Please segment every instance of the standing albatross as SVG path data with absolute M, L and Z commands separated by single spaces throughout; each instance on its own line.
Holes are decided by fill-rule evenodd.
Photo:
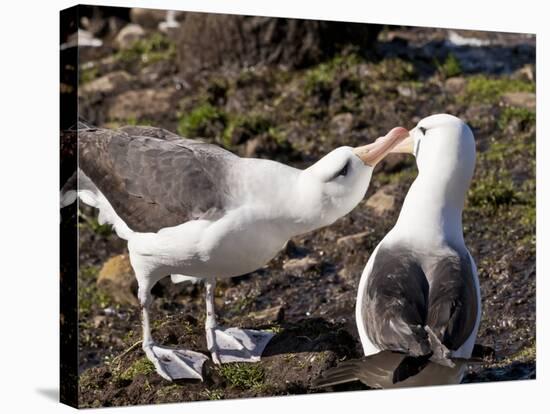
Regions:
M 290 238 L 330 224 L 351 211 L 363 198 L 367 190 L 374 165 L 409 133 L 403 128 L 396 128 L 370 146 L 337 148 L 307 169 L 300 170 L 274 161 L 239 157 L 217 146 L 183 138 L 160 129 L 133 127 L 126 127 L 118 130 L 87 128 L 78 131 L 79 170 L 72 180 L 78 180 L 78 189 L 62 191 L 62 206 L 70 204 L 78 198 L 84 203 L 99 209 L 98 222 L 111 224 L 119 237 L 127 240 L 130 260 L 138 282 L 138 298 L 142 308 L 143 349 L 161 376 L 169 380 L 184 378 L 202 379 L 202 365 L 208 357 L 198 352 L 173 349 L 156 344 L 151 336 L 149 309 L 152 300 L 151 289 L 160 279 L 171 274 L 174 282 L 197 279 L 204 280 L 206 287 L 206 336 L 208 349 L 215 364 L 237 361 L 257 362 L 273 333 L 235 328 L 224 328 L 217 325 L 214 309 L 214 294 L 216 278 L 228 278 L 252 272 L 271 260 Z
M 365 357 L 360 360 L 350 360 L 327 372 L 317 381 L 316 386 L 328 386 L 355 380 L 359 380 L 372 387 L 383 387 L 457 383 L 461 381 L 465 366 L 472 354 L 481 316 L 481 301 L 476 266 L 464 242 L 462 226 L 462 211 L 475 164 L 475 141 L 470 128 L 458 118 L 444 113 L 422 119 L 405 140 L 392 151 L 411 153 L 415 155 L 419 173 L 408 192 L 396 224 L 377 246 L 367 262 L 359 284 L 356 308 L 356 321 Z

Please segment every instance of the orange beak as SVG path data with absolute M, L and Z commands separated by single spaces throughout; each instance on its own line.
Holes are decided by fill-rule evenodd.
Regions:
M 373 167 L 397 146 L 409 136 L 409 131 L 402 127 L 395 127 L 383 137 L 379 138 L 373 143 L 367 145 L 354 148 L 353 151 L 365 164 Z

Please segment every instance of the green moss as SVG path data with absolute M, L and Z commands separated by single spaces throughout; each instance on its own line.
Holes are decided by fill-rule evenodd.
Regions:
M 508 160 L 513 160 L 517 157 L 518 158 L 530 157 L 534 164 L 535 158 L 535 140 L 519 136 L 510 141 L 493 141 L 487 150 L 480 155 L 480 159 L 488 161 L 492 163 L 498 162 L 503 164 Z
M 468 193 L 468 199 L 471 206 L 486 208 L 487 207 L 496 208 L 502 205 L 508 205 L 514 203 L 518 199 L 515 191 L 513 182 L 507 177 L 500 177 L 493 173 L 489 173 L 486 177 L 479 178 L 472 183 L 473 184 Z
M 411 184 L 418 174 L 417 168 L 409 167 L 402 170 L 396 173 L 388 173 L 380 172 L 372 177 L 376 180 L 382 185 L 397 183 L 403 182 L 409 185 Z
M 464 93 L 460 99 L 464 102 L 496 103 L 502 95 L 508 92 L 535 92 L 535 87 L 534 83 L 518 79 L 504 78 L 491 78 L 484 75 L 478 75 L 468 78 Z
M 213 123 L 221 123 L 224 128 L 227 122 L 227 115 L 221 110 L 207 102 L 203 102 L 203 103 L 194 108 L 191 112 L 180 117 L 178 127 L 178 133 L 183 136 L 191 137 L 195 136 L 206 135 L 209 125 Z
M 267 329 L 267 330 L 272 332 L 277 335 L 281 334 L 284 330 L 284 328 L 279 325 L 274 325 Z
M 531 228 L 533 232 L 533 238 L 536 227 L 536 210 L 535 206 L 531 205 L 523 205 L 521 207 L 520 218 L 521 216 L 520 223 L 527 228 Z
M 127 49 L 121 50 L 115 55 L 115 59 L 125 63 L 139 63 L 143 65 L 148 65 L 159 61 L 173 59 L 175 56 L 175 44 L 165 36 L 159 33 L 155 33 L 144 39 L 138 40 L 130 47 Z
M 444 78 L 448 78 L 460 75 L 462 72 L 462 68 L 459 61 L 453 53 L 449 53 L 442 65 L 437 59 L 436 62 L 436 66 L 439 72 Z
M 83 213 L 79 210 L 78 212 L 79 222 L 78 224 L 79 228 L 86 228 L 90 230 L 97 235 L 102 237 L 106 237 L 110 236 L 113 232 L 111 224 L 99 224 L 97 217 L 93 216 L 89 216 Z
M 231 117 L 224 132 L 223 140 L 224 138 L 224 143 L 228 148 L 232 145 L 242 143 L 253 137 L 269 131 L 272 127 L 271 121 L 266 117 L 260 114 L 251 114 L 251 115 Z
M 516 361 L 526 362 L 527 361 L 536 361 L 536 341 L 533 342 L 520 350 L 516 353 L 497 362 L 494 366 L 498 367 L 502 367 L 507 366 L 511 364 Z
M 181 386 L 176 384 L 172 384 L 158 389 L 156 392 L 157 397 L 161 398 L 162 399 L 166 399 L 172 396 L 177 396 L 179 393 Z
M 522 205 L 521 208 L 520 223 L 524 226 L 531 229 L 532 235 L 532 239 L 534 240 L 536 229 L 536 182 L 535 178 L 525 180 L 520 189 L 518 193 L 518 197 Z
M 519 351 L 513 356 L 514 360 L 535 360 L 536 358 L 536 343 L 534 340 L 533 343 L 532 343 Z
M 209 400 L 221 400 L 224 398 L 224 394 L 222 391 L 218 390 L 213 390 L 207 389 L 201 392 L 201 396 Z
M 326 62 L 321 63 L 309 70 L 305 74 L 305 82 L 304 87 L 306 92 L 310 94 L 326 92 L 331 89 L 336 77 L 338 71 L 344 70 L 361 62 L 361 58 L 355 53 L 343 55 L 337 56 Z
M 82 85 L 91 81 L 99 77 L 99 71 L 97 67 L 95 66 L 91 66 L 81 70 L 79 76 L 79 83 Z
M 530 126 L 535 124 L 536 120 L 536 116 L 534 111 L 525 108 L 513 107 L 506 107 L 501 113 L 498 120 L 498 127 L 504 130 L 509 124 L 515 123 L 518 125 L 520 130 L 526 130 Z
M 235 313 L 239 313 L 244 311 L 250 307 L 254 302 L 256 300 L 252 297 L 248 296 L 242 298 L 235 301 L 228 310 L 231 312 Z
M 147 375 L 155 372 L 155 368 L 152 362 L 147 359 L 146 357 L 142 357 L 134 362 L 131 366 L 121 373 L 119 374 L 118 379 L 125 381 L 131 381 L 138 375 Z
M 135 117 L 130 117 L 125 120 L 125 125 L 129 125 L 136 126 L 138 125 L 143 126 L 150 126 L 154 123 L 153 122 L 147 119 L 138 119 Z
M 97 288 L 96 283 L 97 274 L 99 273 L 99 268 L 96 266 L 88 266 L 79 268 L 78 306 L 79 308 L 79 316 L 84 317 L 88 316 L 95 305 L 103 308 L 110 306 L 111 302 L 109 296 L 107 295 Z
M 417 79 L 417 74 L 413 64 L 409 61 L 399 58 L 388 58 L 382 60 L 373 67 L 374 76 L 383 80 L 390 80 L 409 81 Z
M 265 375 L 264 369 L 259 364 L 239 363 L 233 363 L 229 364 L 224 364 L 217 368 L 219 374 L 223 377 L 233 386 L 243 389 L 252 389 L 257 390 L 264 387 Z

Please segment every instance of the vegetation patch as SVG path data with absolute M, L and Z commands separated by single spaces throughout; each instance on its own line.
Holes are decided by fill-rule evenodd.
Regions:
M 246 296 L 236 300 L 230 307 L 227 311 L 234 313 L 240 313 L 248 309 L 255 302 L 255 298 L 254 298 L 250 296 Z
M 513 107 L 506 107 L 501 113 L 498 120 L 498 125 L 500 129 L 505 130 L 508 126 L 512 124 L 516 125 L 520 131 L 524 131 L 535 124 L 536 120 L 536 116 L 534 111 L 525 108 Z
M 233 386 L 243 389 L 251 389 L 256 390 L 260 389 L 264 386 L 265 376 L 265 372 L 262 366 L 258 364 L 240 363 L 223 364 L 217 368 L 219 374 L 229 382 Z
M 216 130 L 224 130 L 227 122 L 227 115 L 221 110 L 206 101 L 193 109 L 190 113 L 182 115 L 179 120 L 178 127 L 178 133 L 185 137 L 207 136 L 212 134 Z M 214 131 L 212 131 L 212 127 L 214 127 Z
M 406 81 L 416 80 L 417 74 L 413 64 L 409 61 L 399 58 L 389 58 L 381 61 L 372 67 L 375 77 L 383 80 Z
M 125 381 L 131 381 L 138 375 L 147 375 L 155 372 L 155 368 L 152 362 L 146 357 L 142 357 L 137 360 L 128 368 L 124 371 L 118 375 L 118 379 Z
M 224 143 L 229 147 L 232 145 L 239 145 L 256 136 L 269 131 L 273 128 L 272 123 L 268 118 L 260 114 L 249 115 L 232 117 L 229 121 L 224 133 Z
M 350 54 L 337 56 L 326 62 L 324 62 L 307 71 L 305 75 L 305 91 L 310 94 L 322 93 L 330 91 L 339 71 L 342 71 L 360 63 L 362 60 L 357 54 L 352 53 Z
M 106 127 L 113 129 L 117 129 L 121 127 L 129 125 L 134 126 L 153 126 L 154 122 L 148 119 L 139 119 L 135 117 L 130 117 L 125 119 L 119 120 L 112 120 L 106 123 Z
M 97 217 L 93 216 L 89 216 L 79 210 L 78 212 L 79 222 L 78 224 L 79 228 L 87 227 L 90 230 L 97 235 L 102 237 L 106 237 L 110 236 L 113 232 L 112 226 L 109 224 L 99 224 Z
M 176 384 L 172 384 L 161 388 L 156 391 L 156 394 L 159 398 L 166 399 L 177 396 L 179 393 L 181 386 Z
M 491 162 L 499 162 L 502 166 L 507 161 L 512 161 L 516 158 L 532 157 L 533 165 L 533 171 L 534 173 L 535 150 L 535 142 L 534 140 L 518 136 L 511 140 L 512 141 L 506 140 L 493 141 L 485 152 L 481 154 L 481 159 Z
M 116 59 L 124 63 L 139 63 L 143 65 L 149 65 L 161 61 L 174 59 L 176 52 L 175 44 L 165 36 L 159 33 L 155 33 L 147 38 L 138 40 L 128 49 L 120 50 L 115 56 Z
M 98 66 L 89 66 L 89 67 L 81 69 L 79 76 L 79 81 L 80 85 L 90 82 L 94 80 L 99 77 L 99 71 L 97 67 Z
M 500 367 L 504 367 L 509 365 L 517 361 L 521 362 L 534 361 L 536 360 L 536 341 L 533 341 L 532 343 L 521 349 L 516 353 L 510 356 L 503 359 L 493 366 Z
M 202 390 L 201 394 L 205 399 L 212 400 L 222 400 L 224 397 L 224 393 L 220 390 L 213 390 L 207 389 L 203 391 Z
M 92 311 L 94 307 L 106 308 L 111 305 L 110 297 L 98 289 L 95 282 L 99 269 L 97 266 L 87 266 L 79 269 L 78 305 L 79 309 L 79 318 L 86 318 Z
M 494 103 L 498 101 L 503 94 L 510 92 L 535 92 L 535 84 L 524 80 L 507 78 L 494 78 L 483 75 L 477 75 L 468 78 L 464 93 L 460 99 L 465 102 Z
M 470 205 L 485 208 L 496 208 L 502 205 L 508 205 L 513 203 L 518 200 L 513 183 L 508 177 L 503 177 L 493 173 L 489 173 L 486 177 L 480 177 L 471 184 L 473 184 L 468 193 L 468 198 Z
M 459 61 L 453 53 L 449 53 L 443 63 L 441 63 L 436 59 L 436 66 L 439 72 L 444 78 L 448 78 L 457 76 L 462 73 L 462 68 Z

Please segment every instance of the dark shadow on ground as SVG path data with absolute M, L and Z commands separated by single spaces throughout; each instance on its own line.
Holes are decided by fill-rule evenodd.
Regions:
M 285 323 L 281 325 L 282 331 L 273 338 L 266 348 L 263 354 L 264 357 L 279 355 L 331 351 L 335 353 L 339 356 L 343 356 L 355 353 L 356 341 L 344 328 L 343 324 L 337 324 L 331 323 L 321 318 L 314 318 L 310 319 L 305 319 L 292 323 Z

